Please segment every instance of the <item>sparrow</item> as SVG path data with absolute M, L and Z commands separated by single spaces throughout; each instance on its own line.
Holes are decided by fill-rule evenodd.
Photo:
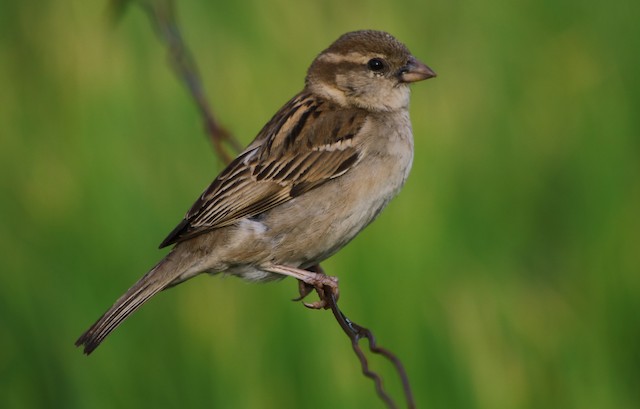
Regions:
M 364 30 L 345 33 L 316 57 L 307 72 L 304 88 L 280 109 L 251 142 L 207 187 L 174 230 L 160 243 L 160 248 L 174 245 L 170 252 L 123 295 L 75 342 L 88 356 L 124 320 L 157 293 L 202 273 L 234 275 L 250 281 L 263 282 L 290 276 L 300 280 L 301 299 L 313 288 L 321 291 L 327 286 L 337 295 L 337 279 L 320 273 L 318 264 L 338 251 L 374 220 L 405 183 L 413 160 L 413 138 L 408 109 L 410 93 L 409 84 L 437 76 L 433 70 L 413 56 L 405 45 L 386 32 Z M 306 306 L 324 309 L 324 300 Z

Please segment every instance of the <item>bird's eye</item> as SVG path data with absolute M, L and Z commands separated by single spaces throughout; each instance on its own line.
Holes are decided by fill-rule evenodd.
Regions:
M 372 71 L 377 72 L 381 71 L 385 68 L 385 64 L 382 60 L 377 58 L 374 58 L 368 61 L 368 68 Z

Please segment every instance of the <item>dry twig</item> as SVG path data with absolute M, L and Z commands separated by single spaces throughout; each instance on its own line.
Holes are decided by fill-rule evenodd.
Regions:
M 365 354 L 359 346 L 359 340 L 363 338 L 367 339 L 369 343 L 369 348 L 372 353 L 381 355 L 388 359 L 394 366 L 402 382 L 405 398 L 409 409 L 415 409 L 415 403 L 407 374 L 400 360 L 390 351 L 384 348 L 377 346 L 375 337 L 370 330 L 357 324 L 352 321 L 339 309 L 335 298 L 329 287 L 325 287 L 324 294 L 327 294 L 329 299 L 326 301 L 330 307 L 337 321 L 343 330 L 351 340 L 353 349 L 360 361 L 363 374 L 374 381 L 377 394 L 390 408 L 397 408 L 396 404 L 384 390 L 381 377 L 376 373 L 370 370 L 368 364 Z
M 241 145 L 215 118 L 208 102 L 197 66 L 183 38 L 177 22 L 173 0 L 139 0 L 135 1 L 147 14 L 160 41 L 166 46 L 168 54 L 168 61 L 175 71 L 179 79 L 183 81 L 194 100 L 203 118 L 206 131 L 211 140 L 215 153 L 223 162 L 228 164 L 241 149 Z M 120 16 L 127 5 L 135 0 L 112 0 L 112 9 L 116 16 Z

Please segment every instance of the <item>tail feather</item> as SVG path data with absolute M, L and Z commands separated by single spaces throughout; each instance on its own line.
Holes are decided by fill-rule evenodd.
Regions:
M 129 289 L 126 293 L 115 302 L 113 306 L 100 317 L 86 332 L 81 335 L 75 343 L 76 346 L 84 346 L 84 353 L 88 355 L 96 349 L 106 337 L 130 315 L 134 312 L 153 296 L 167 287 L 179 276 L 181 272 L 174 263 L 169 254 L 144 276 Z

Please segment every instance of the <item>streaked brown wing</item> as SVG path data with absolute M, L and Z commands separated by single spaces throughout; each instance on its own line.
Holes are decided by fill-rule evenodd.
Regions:
M 336 106 L 307 94 L 302 93 L 287 103 L 265 126 L 251 145 L 229 164 L 204 192 L 187 213 L 182 221 L 161 244 L 161 248 L 217 228 L 230 225 L 243 218 L 258 215 L 309 191 L 331 179 L 338 177 L 349 171 L 358 160 L 360 154 L 352 142 L 366 120 L 366 111 L 339 109 Z

